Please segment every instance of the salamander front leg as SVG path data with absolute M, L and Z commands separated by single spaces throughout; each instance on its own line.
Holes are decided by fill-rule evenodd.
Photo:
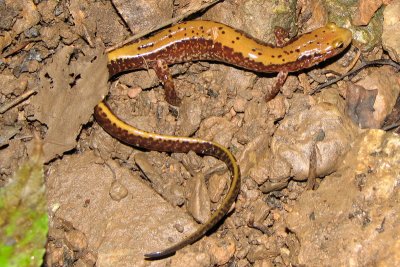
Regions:
M 165 93 L 165 98 L 168 103 L 175 106 L 179 106 L 181 102 L 181 100 L 177 95 L 171 75 L 168 66 L 164 60 L 157 60 L 156 64 L 153 67 L 158 77 L 163 85 Z
M 275 39 L 276 45 L 277 47 L 281 47 L 285 46 L 289 37 L 289 32 L 285 29 L 281 27 L 275 27 L 274 32 Z
M 270 92 L 266 94 L 265 99 L 266 103 L 267 102 L 271 100 L 277 95 L 284 84 L 287 78 L 288 74 L 288 72 L 279 72 L 277 76 L 277 80 L 274 86 L 273 85 Z
M 265 99 L 266 103 L 267 102 L 271 100 L 277 95 L 284 84 L 287 78 L 288 74 L 288 72 L 281 72 L 283 71 L 279 72 L 277 77 L 277 81 L 273 87 L 272 87 L 270 92 L 266 94 Z M 282 47 L 286 45 L 289 37 L 289 32 L 283 28 L 281 27 L 275 27 L 274 32 L 276 44 L 277 47 Z

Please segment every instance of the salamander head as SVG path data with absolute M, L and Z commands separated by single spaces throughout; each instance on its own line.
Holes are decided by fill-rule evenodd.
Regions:
M 305 63 L 302 67 L 310 67 L 323 61 L 340 53 L 351 43 L 352 39 L 352 34 L 350 30 L 343 28 L 339 27 L 333 23 L 329 23 L 325 26 L 317 29 L 300 37 L 295 43 L 298 45 L 297 49 L 300 50 L 297 60 Z

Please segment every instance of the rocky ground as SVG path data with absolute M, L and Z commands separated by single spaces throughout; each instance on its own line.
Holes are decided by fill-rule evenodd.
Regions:
M 266 104 L 263 97 L 276 81 L 275 74 L 260 74 L 213 62 L 183 63 L 171 67 L 178 92 L 183 101 L 179 108 L 171 106 L 165 101 L 162 87 L 152 70 L 135 71 L 109 81 L 105 51 L 136 33 L 153 28 L 168 20 L 199 8 L 203 1 L 187 0 L 130 1 L 62 0 L 0 0 L 0 186 L 7 184 L 18 166 L 31 155 L 34 133 L 39 133 L 43 143 L 50 228 L 45 262 L 50 266 L 211 266 L 286 266 L 293 265 L 316 266 L 394 266 L 400 263 L 399 156 L 400 140 L 397 133 L 400 85 L 400 75 L 393 66 L 368 66 L 358 73 L 313 94 L 314 88 L 339 74 L 345 73 L 365 62 L 380 59 L 400 63 L 400 38 L 398 30 L 400 22 L 400 1 L 323 1 L 312 0 L 284 1 L 227 0 L 194 14 L 189 18 L 213 20 L 233 26 L 267 42 L 274 43 L 273 28 L 278 25 L 288 30 L 293 37 L 333 21 L 353 31 L 354 43 L 345 53 L 313 69 L 291 74 L 278 96 Z M 236 203 L 224 221 L 211 233 L 194 244 L 179 251 L 172 257 L 158 261 L 145 261 L 142 254 L 164 248 L 182 239 L 210 216 L 226 193 L 230 177 L 223 163 L 212 157 L 177 153 L 168 154 L 127 146 L 108 135 L 93 119 L 93 108 L 106 95 L 110 106 L 121 118 L 140 129 L 169 135 L 192 136 L 217 142 L 229 148 L 235 155 L 241 168 L 242 184 Z M 11 103 L 20 99 L 16 106 Z

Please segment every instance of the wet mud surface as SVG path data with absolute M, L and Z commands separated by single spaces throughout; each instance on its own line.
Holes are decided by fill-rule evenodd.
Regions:
M 0 109 L 31 89 L 35 94 L 0 114 L 0 187 L 8 183 L 13 172 L 31 153 L 35 131 L 41 135 L 46 163 L 46 182 L 50 223 L 46 259 L 47 266 L 330 266 L 393 266 L 400 263 L 399 244 L 399 154 L 400 140 L 393 126 L 389 132 L 381 129 L 398 121 L 397 116 L 387 119 L 399 107 L 400 75 L 391 65 L 370 67 L 311 96 L 311 90 L 339 73 L 345 73 L 360 64 L 360 54 L 364 60 L 386 59 L 399 62 L 399 38 L 393 38 L 393 25 L 399 22 L 400 2 L 393 1 L 383 9 L 360 1 L 350 6 L 314 1 L 289 1 L 284 4 L 254 1 L 224 1 L 196 15 L 193 19 L 215 20 L 240 29 L 267 42 L 274 42 L 273 29 L 277 25 L 288 29 L 292 37 L 325 25 L 327 14 L 338 13 L 329 19 L 352 29 L 353 33 L 370 32 L 369 39 L 356 39 L 345 53 L 315 68 L 291 74 L 278 95 L 266 104 L 264 98 L 276 81 L 276 74 L 260 74 L 213 62 L 184 63 L 171 66 L 174 82 L 183 103 L 177 108 L 165 102 L 163 89 L 153 70 L 131 72 L 109 80 L 105 50 L 134 34 L 198 7 L 201 1 L 36 1 L 0 1 Z M 242 183 L 239 196 L 225 219 L 205 237 L 168 258 L 157 261 L 145 261 L 143 254 L 165 248 L 181 240 L 209 218 L 224 197 L 231 181 L 224 163 L 212 157 L 186 153 L 162 153 L 125 145 L 108 135 L 93 119 L 93 107 L 105 97 L 112 110 L 126 122 L 146 131 L 169 135 L 189 136 L 217 142 L 230 149 L 240 164 Z

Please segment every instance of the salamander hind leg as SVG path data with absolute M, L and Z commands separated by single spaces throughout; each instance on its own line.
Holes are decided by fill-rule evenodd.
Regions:
M 288 72 L 282 72 L 282 71 L 278 73 L 277 78 L 276 84 L 272 86 L 271 91 L 267 93 L 265 97 L 265 101 L 267 102 L 271 100 L 277 95 L 284 84 L 287 78 L 288 74 Z
M 168 103 L 175 106 L 179 106 L 181 102 L 181 100 L 178 96 L 175 89 L 174 83 L 167 64 L 166 61 L 162 60 L 157 60 L 156 64 L 154 64 L 153 69 L 155 70 L 156 74 L 160 80 L 163 85 L 165 93 L 165 98 Z

